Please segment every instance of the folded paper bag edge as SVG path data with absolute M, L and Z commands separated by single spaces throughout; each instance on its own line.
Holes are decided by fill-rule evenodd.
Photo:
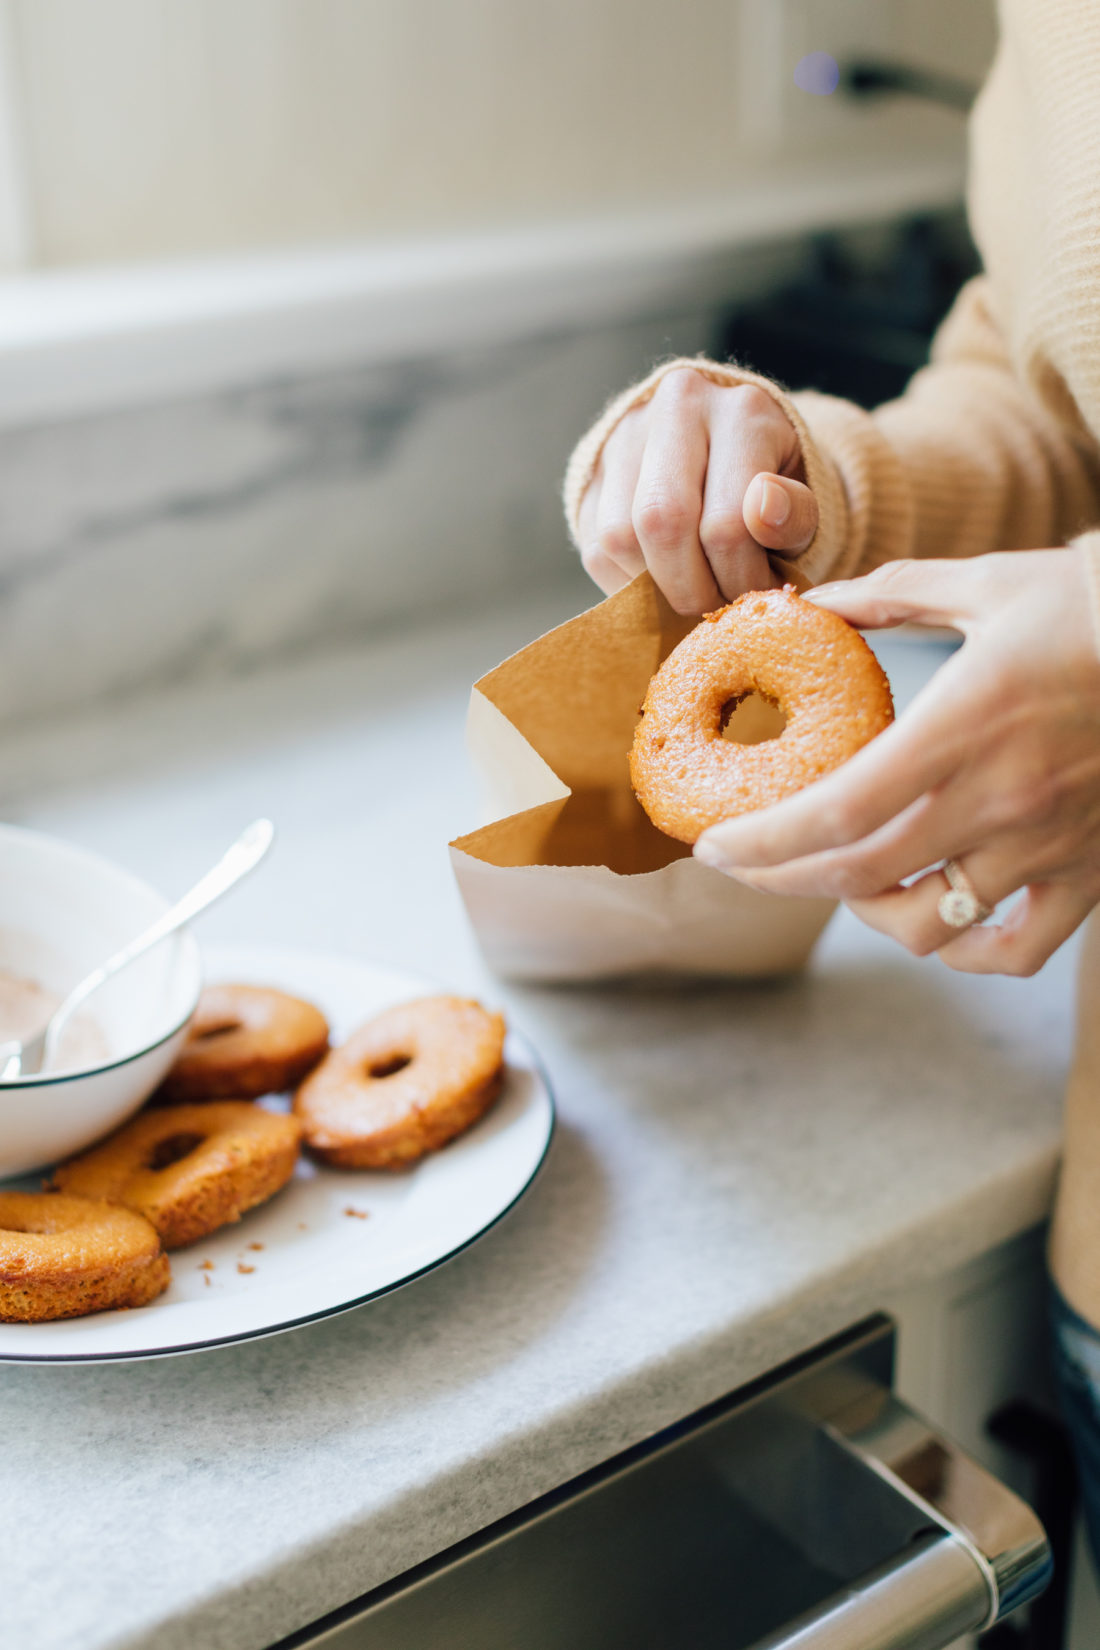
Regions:
M 474 688 L 497 708 L 561 781 L 576 791 L 628 786 L 628 754 L 638 713 L 650 680 L 669 650 L 692 628 L 693 621 L 676 614 L 646 571 L 621 590 L 549 630 L 481 676 Z
M 466 723 L 466 745 L 483 789 L 483 823 L 490 823 L 552 801 L 565 801 L 571 793 L 569 788 L 500 708 L 475 685 L 470 692 Z
M 556 799 L 546 803 L 489 821 L 480 827 L 453 840 L 448 846 L 474 860 L 503 872 L 521 868 L 547 870 L 557 868 L 542 863 L 541 854 L 543 847 L 553 830 L 567 799 Z

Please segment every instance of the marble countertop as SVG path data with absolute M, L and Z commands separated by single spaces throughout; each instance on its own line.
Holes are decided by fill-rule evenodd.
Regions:
M 477 819 L 461 738 L 467 686 L 479 673 L 569 611 L 577 588 L 463 627 L 160 694 L 5 738 L 0 749 L 0 812 L 106 852 L 170 892 L 184 888 L 252 815 L 270 813 L 281 839 L 265 872 L 201 922 L 202 940 L 303 946 L 377 958 L 497 997 L 542 1052 L 559 1100 L 560 1126 L 542 1175 L 518 1208 L 471 1250 L 389 1298 L 271 1339 L 162 1361 L 98 1367 L 2 1367 L 4 1494 L 0 1501 L 0 1641 L 39 1650 L 258 1650 L 889 1301 L 897 1292 L 963 1263 L 1042 1218 L 1051 1196 L 1072 997 L 1069 950 L 1030 982 L 966 977 L 908 957 L 842 914 L 829 928 L 807 976 L 783 984 L 639 990 L 503 988 L 486 978 L 452 883 L 445 842 Z M 927 668 L 927 655 L 897 642 L 887 661 L 897 684 Z

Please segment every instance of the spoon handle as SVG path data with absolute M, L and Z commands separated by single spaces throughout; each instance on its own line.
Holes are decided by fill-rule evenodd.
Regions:
M 55 1012 L 46 1030 L 44 1065 L 49 1065 L 65 1026 L 72 1014 L 97 989 L 122 969 L 190 921 L 222 896 L 261 861 L 268 851 L 274 838 L 274 826 L 270 820 L 262 818 L 250 824 L 213 868 L 202 877 L 183 897 L 146 930 L 79 983 Z

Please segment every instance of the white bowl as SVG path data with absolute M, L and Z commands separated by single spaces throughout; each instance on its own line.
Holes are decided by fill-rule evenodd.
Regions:
M 40 1074 L 0 1085 L 0 1177 L 19 1174 L 48 1165 L 91 1144 L 132 1115 L 166 1074 L 181 1047 L 201 989 L 201 962 L 195 939 L 186 931 L 171 937 L 106 984 L 89 1001 L 86 1012 L 98 1025 L 106 1045 L 105 1055 L 92 1067 Z M 170 903 L 151 887 L 97 855 L 41 833 L 0 824 L 0 971 L 33 980 L 59 997 L 164 913 Z

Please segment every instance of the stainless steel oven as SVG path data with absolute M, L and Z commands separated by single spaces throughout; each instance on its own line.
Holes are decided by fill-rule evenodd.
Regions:
M 891 1389 L 894 1331 L 890 1320 L 879 1316 L 814 1353 L 699 1413 L 282 1643 L 280 1650 L 306 1645 L 338 1650 L 937 1650 L 998 1620 L 1040 1592 L 1050 1576 L 1050 1553 L 1042 1525 L 1024 1502 L 898 1399 Z

